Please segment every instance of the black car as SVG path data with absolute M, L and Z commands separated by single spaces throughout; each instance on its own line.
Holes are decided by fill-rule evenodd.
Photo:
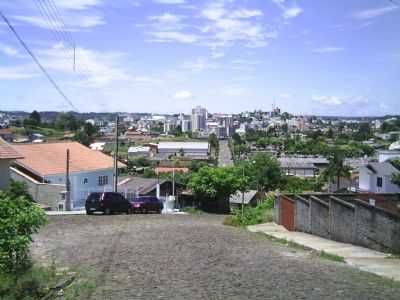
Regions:
M 133 199 L 131 203 L 131 207 L 133 212 L 139 212 L 146 213 L 152 211 L 160 214 L 163 208 L 163 204 L 161 200 L 154 196 L 141 196 Z
M 95 192 L 89 194 L 86 200 L 85 206 L 86 212 L 88 215 L 92 214 L 97 211 L 103 212 L 103 213 L 108 215 L 117 212 L 124 212 L 130 214 L 131 212 L 131 204 L 122 194 L 113 192 Z

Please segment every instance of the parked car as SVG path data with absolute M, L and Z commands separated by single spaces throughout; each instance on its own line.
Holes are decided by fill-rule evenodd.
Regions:
M 161 200 L 154 196 L 141 196 L 133 199 L 131 203 L 132 210 L 134 213 L 137 212 L 146 213 L 152 211 L 160 214 L 163 208 L 163 204 Z
M 124 212 L 130 214 L 132 210 L 130 201 L 127 200 L 124 196 L 119 193 L 111 192 L 95 192 L 89 194 L 86 200 L 85 207 L 87 215 L 90 215 L 97 211 L 103 212 L 103 213 L 108 215 L 117 212 Z

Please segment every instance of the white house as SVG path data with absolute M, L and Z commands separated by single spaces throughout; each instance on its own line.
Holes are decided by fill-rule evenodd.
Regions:
M 359 168 L 359 189 L 362 191 L 366 191 L 376 193 L 400 193 L 400 187 L 392 182 L 392 178 L 393 174 L 399 174 L 400 171 L 396 168 L 389 162 L 374 162 L 367 165 Z
M 210 147 L 208 142 L 160 142 L 158 145 L 158 153 L 162 155 L 178 155 L 182 154 L 185 156 L 195 158 L 202 158 L 206 159 L 208 156 L 210 151 Z
M 55 184 L 65 184 L 67 163 L 66 154 L 68 149 L 70 153 L 69 167 L 70 177 L 71 196 L 72 208 L 76 209 L 83 208 L 87 193 L 94 192 L 109 191 L 112 189 L 113 173 L 113 158 L 98 151 L 93 151 L 77 142 L 57 142 L 53 143 L 25 144 L 15 145 L 15 149 L 25 157 L 15 161 L 15 168 L 40 182 Z M 118 166 L 123 167 L 123 163 Z
M 8 144 L 0 137 L 0 190 L 7 188 L 9 184 L 10 180 L 10 166 L 12 162 L 16 159 L 20 159 L 24 157 L 12 147 Z

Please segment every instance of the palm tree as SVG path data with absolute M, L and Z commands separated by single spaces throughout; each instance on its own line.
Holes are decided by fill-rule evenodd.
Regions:
M 337 189 L 338 192 L 340 189 L 340 179 L 341 177 L 346 178 L 350 178 L 351 174 L 351 172 L 350 174 L 351 168 L 344 163 L 345 157 L 344 153 L 338 149 L 335 149 L 329 159 L 329 164 L 327 168 L 324 172 L 324 177 L 328 179 L 331 183 L 332 182 L 336 179 Z

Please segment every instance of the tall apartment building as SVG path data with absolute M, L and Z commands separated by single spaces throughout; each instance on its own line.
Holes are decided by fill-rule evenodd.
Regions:
M 202 106 L 197 106 L 196 108 L 192 109 L 192 132 L 197 132 L 202 130 L 206 130 L 207 111 L 206 109 L 201 107 Z

